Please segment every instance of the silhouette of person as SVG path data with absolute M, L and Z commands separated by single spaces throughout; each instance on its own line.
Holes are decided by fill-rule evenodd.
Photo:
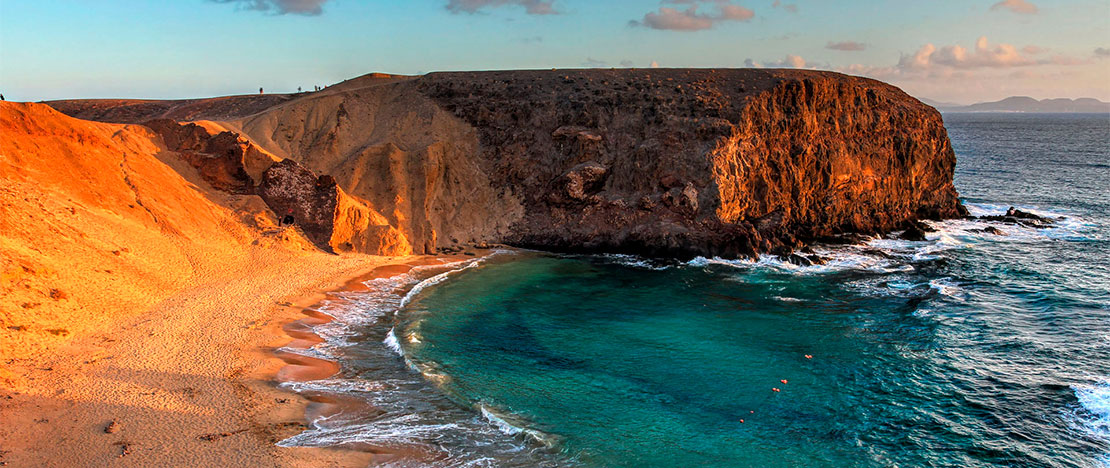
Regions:
M 3 95 L 4 94 L 0 94 L 0 101 L 5 101 L 5 99 Z
M 260 87 L 259 92 L 259 94 L 263 94 L 263 89 L 264 88 Z

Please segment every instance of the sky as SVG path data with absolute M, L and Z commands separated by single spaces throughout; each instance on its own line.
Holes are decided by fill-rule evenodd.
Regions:
M 70 98 L 186 98 L 251 93 L 262 87 L 269 92 L 288 92 L 337 82 L 371 72 L 413 74 L 451 70 L 581 68 L 594 67 L 785 67 L 821 69 L 871 77 L 895 84 L 916 97 L 965 104 L 1022 95 L 1038 98 L 1089 97 L 1110 101 L 1110 0 L 487 0 L 0 0 L 0 91 L 9 100 L 31 101 Z

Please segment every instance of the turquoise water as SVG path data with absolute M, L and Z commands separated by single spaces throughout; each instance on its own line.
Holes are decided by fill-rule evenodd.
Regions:
M 951 115 L 945 117 L 959 159 L 956 184 L 974 214 L 998 214 L 1013 205 L 1059 219 L 1055 227 L 1043 230 L 998 224 L 1005 237 L 976 231 L 989 224 L 975 221 L 946 221 L 924 242 L 875 239 L 869 245 L 818 249 L 833 261 L 824 266 L 798 267 L 766 257 L 757 262 L 702 259 L 680 263 L 615 256 L 574 256 L 511 252 L 476 261 L 418 271 L 379 283 L 375 292 L 352 298 L 332 311 L 338 318 L 319 353 L 342 360 L 345 374 L 329 381 L 301 385 L 297 390 L 351 393 L 372 402 L 377 411 L 319 420 L 313 430 L 286 442 L 290 445 L 364 444 L 374 447 L 421 446 L 438 453 L 431 466 L 584 466 L 588 467 L 765 466 L 1110 466 L 1110 237 L 1110 120 L 1105 116 Z

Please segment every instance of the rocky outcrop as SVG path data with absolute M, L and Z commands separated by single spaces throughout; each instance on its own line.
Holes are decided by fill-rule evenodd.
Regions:
M 360 252 L 378 255 L 409 255 L 413 249 L 403 234 L 389 225 L 388 221 L 364 201 L 346 194 L 331 176 L 316 174 L 290 159 L 275 162 L 274 158 L 234 132 L 226 131 L 213 136 L 204 128 L 194 123 L 180 124 L 171 120 L 159 119 L 143 123 L 161 137 L 167 149 L 177 152 L 196 169 L 203 180 L 216 189 L 235 194 L 258 194 L 280 220 L 288 216 L 317 247 L 330 252 Z
M 166 119 L 159 119 L 143 123 L 162 137 L 167 149 L 180 153 L 185 160 L 191 164 L 208 183 L 217 189 L 237 194 L 248 194 L 252 193 L 255 182 L 268 167 L 274 163 L 274 159 L 234 132 L 222 132 L 213 136 L 204 128 L 194 123 L 182 124 Z
M 1014 207 L 1010 207 L 1005 214 L 999 215 L 991 215 L 981 216 L 976 219 L 985 221 L 998 222 L 1009 224 L 1014 224 L 1036 228 L 1045 228 L 1050 227 L 1055 224 L 1055 220 L 1030 213 L 1017 209 Z
M 245 117 L 221 122 L 272 154 L 293 160 L 316 174 L 330 174 L 340 188 L 378 212 L 415 253 L 432 253 L 457 244 L 491 242 L 554 250 L 623 252 L 662 256 L 748 256 L 767 251 L 782 255 L 817 239 L 852 239 L 851 233 L 871 234 L 914 228 L 913 221 L 966 215 L 951 181 L 956 161 L 939 113 L 896 88 L 874 80 L 818 71 L 737 69 L 652 69 L 644 70 L 573 70 L 435 73 L 419 77 L 369 76 L 354 79 Z
M 404 235 L 389 225 L 385 219 L 362 201 L 349 196 L 340 189 L 333 177 L 326 175 L 318 176 L 292 160 L 286 159 L 273 165 L 263 173 L 257 192 L 280 218 L 290 216 L 311 241 L 325 250 L 347 252 L 355 251 L 380 255 L 407 255 L 412 253 L 411 247 Z

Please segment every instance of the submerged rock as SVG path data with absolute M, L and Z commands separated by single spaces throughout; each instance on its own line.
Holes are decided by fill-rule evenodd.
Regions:
M 984 221 L 1000 222 L 1008 224 L 1013 224 L 1036 228 L 1044 228 L 1055 224 L 1055 220 L 1019 210 L 1014 207 L 1010 207 L 1005 214 L 981 216 L 976 219 Z

